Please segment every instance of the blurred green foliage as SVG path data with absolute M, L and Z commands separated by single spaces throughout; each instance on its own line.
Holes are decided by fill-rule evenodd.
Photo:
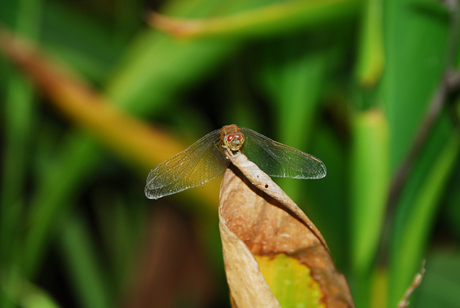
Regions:
M 41 51 L 81 77 L 124 112 L 161 128 L 186 146 L 213 129 L 232 123 L 244 126 L 321 158 L 328 167 L 328 177 L 319 181 L 279 180 L 280 185 L 302 208 L 326 238 L 338 268 L 347 275 L 357 307 L 395 307 L 426 257 L 426 281 L 414 293 L 411 307 L 459 307 L 458 288 L 460 284 L 460 226 L 459 101 L 447 77 L 458 69 L 458 9 L 455 1 L 416 0 L 366 0 L 307 1 L 241 0 L 226 2 L 214 0 L 168 0 L 160 3 L 128 0 L 100 1 L 17 0 L 0 2 L 0 25 L 35 44 Z M 0 56 L 1 185 L 0 190 L 0 307 L 218 307 L 229 306 L 217 225 L 217 206 L 178 195 L 151 202 L 143 197 L 144 181 L 150 167 L 137 162 L 126 162 L 94 132 L 75 127 L 47 104 L 48 100 L 9 58 Z M 203 23 L 200 32 L 183 39 L 148 26 L 143 21 L 150 8 L 178 21 L 192 19 Z M 372 287 L 383 277 L 385 287 Z M 400 174 L 401 166 L 408 167 L 405 176 Z M 164 207 L 172 208 L 173 214 L 165 214 Z M 439 111 L 431 107 L 440 101 Z

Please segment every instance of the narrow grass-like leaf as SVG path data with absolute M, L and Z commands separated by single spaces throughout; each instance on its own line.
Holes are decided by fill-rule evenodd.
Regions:
M 12 60 L 17 62 L 29 75 L 37 85 L 51 97 L 51 101 L 65 115 L 88 129 L 94 134 L 98 135 L 101 140 L 123 152 L 128 151 L 136 156 L 135 161 L 145 166 L 151 166 L 152 162 L 151 157 L 152 153 L 157 153 L 160 162 L 180 151 L 180 146 L 169 141 L 167 136 L 162 135 L 162 133 L 125 114 L 113 107 L 103 97 L 92 90 L 87 84 L 58 67 L 32 49 L 28 50 L 16 43 L 6 34 L 2 41 L 4 49 Z
M 371 267 L 377 252 L 378 244 L 383 228 L 383 223 L 389 185 L 389 153 L 389 129 L 387 121 L 383 113 L 379 110 L 370 110 L 356 114 L 352 120 L 352 142 L 350 174 L 351 183 L 350 187 L 351 209 L 350 213 L 351 233 L 351 262 L 353 271 L 355 275 L 355 282 L 356 286 L 355 299 L 358 307 L 370 306 L 369 299 L 371 276 Z
M 365 289 L 369 290 L 369 299 L 370 297 L 369 306 L 371 308 L 386 308 L 387 306 L 388 286 L 387 281 L 388 283 L 388 270 L 385 268 L 376 267 L 372 274 L 370 286 Z
M 7 299 L 7 301 L 2 303 L 8 304 L 1 307 L 13 307 L 36 308 L 58 308 L 60 307 L 55 301 L 47 292 L 19 275 L 10 268 L 11 272 L 3 271 L 0 281 L 0 296 Z
M 132 112 L 139 114 L 145 114 L 152 112 L 170 101 L 172 97 L 191 84 L 198 81 L 238 46 L 230 45 L 222 46 L 222 42 L 195 43 L 191 45 L 178 44 L 169 38 L 159 36 L 152 31 L 147 31 L 130 47 L 131 51 L 115 74 L 113 80 L 108 87 L 107 93 L 119 105 Z M 101 160 L 101 152 L 96 142 L 80 132 L 70 134 L 62 149 L 61 158 L 52 169 L 45 178 L 41 179 L 37 194 L 33 199 L 30 212 L 40 215 L 31 215 L 28 237 L 25 242 L 25 251 L 23 255 L 27 275 L 34 275 L 40 262 L 42 255 L 53 229 L 52 221 L 57 218 L 66 206 L 71 204 L 67 202 Z M 200 3 L 193 2 L 186 5 L 176 6 L 176 10 L 195 11 L 195 14 L 200 14 Z M 210 6 L 219 5 L 219 1 L 210 2 Z M 156 164 L 152 163 L 150 168 Z
M 365 4 L 365 10 L 362 11 L 361 31 L 359 42 L 359 46 L 358 61 L 356 71 L 358 82 L 362 87 L 374 87 L 379 80 L 383 71 L 384 65 L 384 52 L 383 35 L 382 0 L 367 0 Z
M 395 243 L 392 247 L 391 256 L 391 274 L 389 282 L 390 289 L 389 298 L 389 307 L 396 304 L 401 298 L 405 290 L 410 284 L 410 282 L 418 269 L 423 256 L 422 256 L 432 225 L 441 194 L 460 153 L 460 136 L 458 131 L 453 131 L 443 147 L 441 148 L 437 157 L 430 167 L 414 197 L 413 205 L 411 208 L 411 212 L 394 235 Z
M 30 164 L 30 152 L 35 121 L 34 116 L 35 111 L 34 104 L 35 93 L 30 81 L 16 68 L 8 64 L 5 83 L 3 104 L 4 108 L 4 120 L 2 127 L 4 134 L 4 149 L 0 180 L 0 270 L 3 280 L 5 271 L 9 271 L 16 267 L 17 258 L 19 257 L 20 237 L 27 194 L 26 185 L 27 171 Z M 10 15 L 15 17 L 14 26 L 16 33 L 25 34 L 35 38 L 39 36 L 39 22 L 41 18 L 42 1 L 21 0 L 16 2 L 15 10 L 5 10 L 6 3 L 0 4 L 0 11 L 8 11 Z M 0 291 L 0 306 L 5 308 L 12 307 L 12 303 Z M 48 300 L 39 291 L 33 292 L 45 305 L 52 306 L 52 301 Z M 9 281 L 7 287 L 15 288 L 20 286 Z M 10 291 L 19 294 L 19 289 Z
M 109 259 L 106 265 L 110 272 L 113 279 L 113 286 L 116 291 L 125 290 L 127 286 L 127 282 L 132 276 L 134 264 L 139 261 L 139 256 L 137 252 L 141 251 L 140 243 L 144 236 L 146 231 L 147 218 L 149 216 L 143 201 L 143 194 L 132 198 L 121 194 L 117 194 L 110 190 L 98 191 L 94 199 L 96 204 L 101 204 L 94 210 L 96 211 L 104 245 L 104 249 L 107 253 Z
M 21 224 L 21 217 L 24 204 L 25 194 L 25 182 L 27 167 L 30 161 L 29 154 L 29 149 L 31 140 L 33 123 L 32 117 L 33 109 L 33 99 L 34 93 L 30 82 L 27 80 L 11 67 L 5 102 L 5 120 L 4 124 L 5 138 L 5 148 L 3 164 L 1 175 L 0 206 L 0 262 L 6 262 L 11 261 L 14 239 Z
M 9 34 L 5 31 L 3 46 L 9 57 L 24 69 L 38 86 L 50 96 L 52 103 L 65 115 L 98 137 L 101 142 L 111 147 L 122 156 L 127 157 L 132 161 L 148 170 L 160 162 L 180 152 L 183 147 L 164 133 L 122 112 L 96 92 L 88 85 L 74 76 L 55 65 L 45 57 L 38 54 L 32 49 L 22 48 L 10 39 Z
M 171 18 L 156 13 L 152 13 L 150 17 L 150 24 L 175 36 L 188 38 L 205 37 L 234 38 L 238 39 L 252 37 L 264 37 L 282 34 L 301 29 L 317 27 L 322 24 L 326 24 L 331 22 L 335 22 L 341 18 L 352 16 L 358 11 L 360 0 L 327 0 L 319 1 L 315 0 L 305 1 L 294 0 L 281 2 L 250 10 L 245 11 L 224 17 L 216 17 L 208 19 L 194 20 L 183 20 Z
M 272 104 L 279 131 L 277 137 L 281 142 L 293 147 L 307 151 L 306 147 L 311 136 L 311 132 L 315 122 L 315 117 L 323 84 L 326 77 L 326 71 L 331 57 L 330 46 L 313 46 L 304 41 L 304 37 L 300 37 L 282 41 L 266 46 L 265 56 L 266 60 L 262 67 L 261 80 L 268 98 Z M 277 183 L 295 200 L 298 199 L 303 182 L 281 179 Z
M 382 76 L 382 80 L 378 88 L 379 93 L 378 101 L 382 103 L 390 126 L 391 167 L 394 171 L 407 153 L 415 133 L 443 73 L 445 52 L 447 44 L 448 15 L 439 15 L 437 11 L 421 10 L 412 0 L 402 0 L 400 1 L 383 1 L 384 16 L 385 68 Z M 440 2 L 431 2 L 441 7 Z
M 143 32 L 125 57 L 123 63 L 110 78 L 106 87 L 106 95 L 119 106 L 131 113 L 144 117 L 154 113 L 167 104 L 178 95 L 178 89 L 192 84 L 213 70 L 222 60 L 236 51 L 239 45 L 222 42 L 209 41 L 195 42 L 180 42 L 155 31 L 151 30 Z
M 104 268 L 100 263 L 96 256 L 97 252 L 94 247 L 88 228 L 78 215 L 69 215 L 67 220 L 64 226 L 59 240 L 63 255 L 68 269 L 69 277 L 77 292 L 81 307 L 94 308 L 109 308 L 114 306 L 114 299 L 113 295 L 110 291 L 108 280 L 104 273 Z
M 349 189 L 343 184 L 347 181 L 349 173 L 348 162 L 348 149 L 345 149 L 342 142 L 329 126 L 325 125 L 316 126 L 315 133 L 315 137 L 313 145 L 315 150 L 314 153 L 324 161 L 328 169 L 328 173 L 326 177 L 319 181 L 308 181 L 305 185 L 305 195 L 309 203 L 308 208 L 304 208 L 321 231 L 324 237 L 328 239 L 328 244 L 334 257 L 334 260 L 339 268 L 344 268 L 349 262 L 349 252 L 351 249 L 349 242 L 349 233 L 350 223 L 348 219 L 343 218 L 348 217 Z M 334 193 L 331 193 L 332 186 L 333 188 Z
M 160 131 L 146 125 L 112 107 L 106 100 L 92 90 L 85 83 L 53 65 L 50 61 L 26 48 L 20 48 L 11 40 L 6 31 L 1 40 L 2 46 L 11 58 L 19 63 L 42 89 L 48 93 L 52 100 L 61 111 L 100 138 L 106 144 L 116 149 L 123 156 L 143 167 L 146 172 L 160 162 L 174 155 L 184 148 Z M 25 255 L 30 262 L 26 266 L 33 274 L 33 263 L 42 248 L 41 242 L 47 237 L 49 225 L 54 215 L 61 211 L 61 197 L 77 188 L 77 184 L 72 187 L 72 181 L 78 181 L 84 175 L 88 173 L 100 157 L 99 152 L 94 150 L 95 140 L 84 138 L 70 142 L 68 149 L 70 153 L 63 153 L 62 162 L 71 166 L 64 169 L 56 167 L 48 179 L 40 188 L 31 208 L 31 228 L 27 242 Z M 217 183 L 211 183 L 197 194 L 198 198 L 207 194 L 205 204 L 213 204 L 212 200 L 217 198 Z M 61 190 L 55 191 L 56 183 L 60 183 Z M 44 202 L 49 206 L 43 206 Z
M 370 110 L 357 114 L 353 119 L 353 142 L 351 154 L 351 165 L 350 169 L 351 175 L 351 220 L 352 266 L 355 272 L 361 274 L 368 273 L 376 253 L 378 243 L 381 233 L 389 185 L 389 129 L 387 121 L 383 113 L 378 110 Z
M 95 17 L 89 18 L 88 13 L 73 3 L 58 1 L 47 1 L 45 9 L 43 12 L 43 37 L 41 41 L 41 47 L 64 62 L 82 75 L 90 80 L 101 84 L 110 74 L 113 67 L 117 62 L 123 51 L 128 45 L 126 40 L 116 39 L 116 33 L 112 26 Z
M 66 212 L 73 204 L 68 201 L 68 196 L 74 194 L 84 183 L 83 179 L 86 179 L 91 172 L 95 170 L 95 163 L 101 159 L 100 153 L 90 151 L 94 145 L 94 141 L 88 138 L 86 143 L 81 142 L 75 143 L 63 144 L 64 151 L 61 152 L 59 157 L 55 160 L 56 165 L 46 173 L 46 181 L 42 181 L 37 188 L 37 192 L 31 199 L 26 223 L 28 228 L 22 244 L 23 248 L 20 259 L 25 275 L 32 278 L 36 275 L 41 263 L 42 258 L 51 235 L 57 230 L 56 221 L 63 219 Z M 78 160 L 82 155 L 89 152 L 91 155 L 87 161 Z M 61 165 L 68 162 L 74 162 L 66 167 L 65 172 L 61 169 Z

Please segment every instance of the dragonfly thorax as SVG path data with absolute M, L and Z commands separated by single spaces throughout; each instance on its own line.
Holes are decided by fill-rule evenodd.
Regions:
M 233 133 L 229 133 L 225 135 L 224 140 L 224 144 L 232 151 L 238 151 L 244 143 L 244 135 L 240 132 L 237 132 Z

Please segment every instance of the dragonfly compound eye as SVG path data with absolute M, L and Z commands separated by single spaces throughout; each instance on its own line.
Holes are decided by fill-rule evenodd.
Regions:
M 236 133 L 230 133 L 225 136 L 224 141 L 225 145 L 232 151 L 237 151 L 240 149 L 244 142 L 244 136 L 242 133 L 238 132 Z

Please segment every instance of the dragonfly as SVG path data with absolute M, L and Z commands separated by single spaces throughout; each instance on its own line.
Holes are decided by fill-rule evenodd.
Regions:
M 146 181 L 145 192 L 146 197 L 150 199 L 156 199 L 188 189 L 202 185 L 212 180 L 224 172 L 230 163 L 225 152 L 226 148 L 234 154 L 241 151 L 245 155 L 262 170 L 271 177 L 282 177 L 298 179 L 319 179 L 325 177 L 327 172 L 325 164 L 318 158 L 294 148 L 273 140 L 253 130 L 232 124 L 213 131 L 209 133 L 178 154 L 158 165 L 150 171 Z

